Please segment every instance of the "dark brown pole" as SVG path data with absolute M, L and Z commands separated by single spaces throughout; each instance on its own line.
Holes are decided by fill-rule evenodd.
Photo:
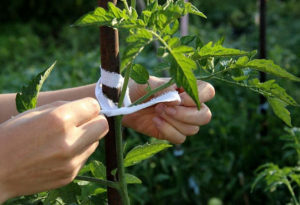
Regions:
M 119 40 L 118 31 L 114 29 L 107 27 L 100 27 L 100 37 L 101 59 L 101 65 L 103 69 L 113 72 L 120 73 L 119 47 Z M 106 167 L 107 179 L 113 181 L 115 180 L 112 174 L 111 176 L 111 171 L 117 168 L 117 159 L 116 148 L 114 118 L 108 118 L 109 127 L 109 131 L 105 138 Z M 108 187 L 107 191 L 108 205 L 121 205 L 121 198 L 117 190 Z M 110 88 L 103 85 L 103 92 L 107 97 L 111 99 L 115 102 L 118 102 L 119 98 L 120 92 L 119 90 Z M 117 0 L 99 0 L 98 3 L 100 7 L 107 9 L 107 3 L 110 2 L 117 3 Z
M 260 0 L 260 16 L 259 33 L 260 37 L 259 48 L 259 57 L 260 59 L 264 59 L 267 58 L 266 43 L 266 1 L 268 0 Z M 267 102 L 266 98 L 262 95 L 260 95 L 260 111 L 261 113 L 264 117 L 261 128 L 261 135 L 263 136 L 267 135 L 268 132 L 267 127 L 266 113 L 267 111 L 266 102 Z M 266 74 L 262 72 L 260 72 L 260 80 L 261 82 L 265 82 L 266 80 Z

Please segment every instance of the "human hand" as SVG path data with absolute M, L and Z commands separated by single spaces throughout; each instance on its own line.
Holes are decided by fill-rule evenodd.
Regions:
M 155 106 L 147 108 L 132 114 L 124 116 L 123 121 L 124 126 L 132 128 L 139 132 L 149 136 L 170 141 L 171 142 L 177 144 L 183 143 L 187 136 L 196 134 L 199 130 L 199 126 L 209 123 L 212 115 L 209 109 L 204 103 L 208 101 L 214 97 L 215 93 L 213 86 L 206 82 L 202 81 L 197 81 L 199 95 L 199 99 L 202 104 L 200 110 L 197 109 L 196 105 L 186 92 L 180 93 L 181 103 L 176 102 L 170 103 L 160 103 Z M 146 94 L 146 85 L 139 85 L 132 81 L 129 83 L 130 92 L 130 96 L 133 102 Z M 158 78 L 151 76 L 149 80 L 150 87 L 153 89 L 167 82 L 170 79 L 162 78 Z M 175 84 L 166 90 L 174 90 L 178 87 Z
M 97 101 L 92 98 L 85 98 L 71 102 L 57 102 L 42 106 L 36 109 L 25 112 L 0 125 L 0 204 L 10 198 L 18 196 L 31 194 L 60 187 L 69 183 L 73 180 L 87 159 L 95 150 L 98 145 L 98 141 L 108 132 L 108 125 L 104 116 L 99 114 L 100 109 Z

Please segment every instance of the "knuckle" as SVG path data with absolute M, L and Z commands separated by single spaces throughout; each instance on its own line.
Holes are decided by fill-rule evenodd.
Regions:
M 83 99 L 89 104 L 92 109 L 96 114 L 100 112 L 100 108 L 99 104 L 97 100 L 91 97 L 87 97 Z
M 47 118 L 47 123 L 49 123 L 49 125 L 54 127 L 56 129 L 60 131 L 65 131 L 66 127 L 66 120 L 67 120 L 63 113 L 64 113 L 62 109 L 57 108 L 52 111 L 49 112 Z
M 65 144 L 61 144 L 57 150 L 59 158 L 64 159 L 68 159 L 72 157 L 72 150 L 70 146 L 64 143 Z

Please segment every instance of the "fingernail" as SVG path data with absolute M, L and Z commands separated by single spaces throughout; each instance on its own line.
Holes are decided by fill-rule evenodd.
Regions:
M 158 126 L 160 126 L 162 124 L 162 120 L 158 117 L 155 117 L 152 119 L 154 123 Z
M 172 107 L 167 107 L 165 110 L 168 115 L 175 115 L 176 113 L 176 109 Z

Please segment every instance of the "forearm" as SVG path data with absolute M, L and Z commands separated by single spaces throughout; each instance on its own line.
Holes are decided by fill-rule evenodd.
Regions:
M 53 91 L 41 92 L 38 98 L 38 105 L 36 106 L 39 106 L 53 102 L 58 101 L 71 101 L 79 99 L 86 97 L 95 97 L 94 91 L 95 85 L 96 84 L 92 84 L 90 85 L 73 88 L 59 90 Z M 15 99 L 16 95 L 17 94 L 14 93 L 10 94 L 4 94 L 0 95 L 0 123 L 4 122 L 5 121 L 18 114 L 18 111 L 16 110 Z

